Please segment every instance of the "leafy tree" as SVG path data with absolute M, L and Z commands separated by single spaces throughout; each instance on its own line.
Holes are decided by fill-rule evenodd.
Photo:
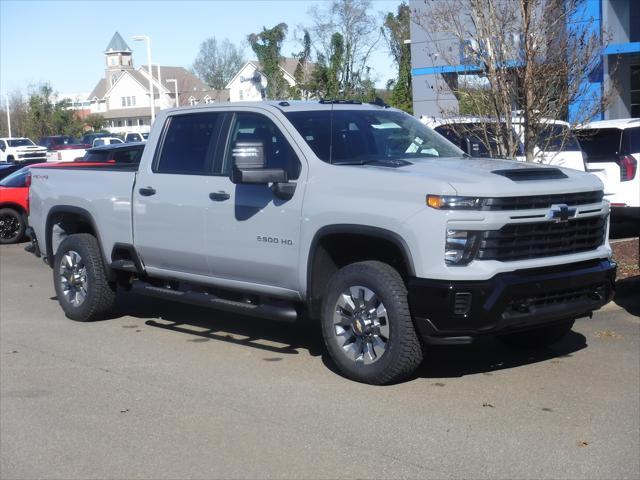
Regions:
M 236 46 L 226 39 L 219 43 L 215 37 L 210 37 L 201 43 L 199 52 L 194 62 L 192 69 L 200 79 L 214 89 L 224 89 L 227 84 L 231 79 L 244 64 L 246 62 L 242 48 Z
M 342 92 L 343 96 L 351 98 L 360 97 L 368 90 L 368 60 L 380 37 L 379 24 L 375 15 L 369 13 L 372 9 L 372 0 L 334 0 L 322 8 L 313 7 L 308 11 L 313 23 L 310 29 L 311 36 L 316 49 L 319 62 L 324 59 L 326 67 L 332 71 L 327 80 L 331 82 L 336 78 L 339 86 L 336 90 L 332 84 L 323 85 L 322 89 L 329 91 L 335 90 Z
M 303 96 L 308 97 L 308 88 L 307 84 L 309 80 L 308 66 L 311 56 L 311 39 L 308 31 L 304 30 L 302 42 L 303 48 L 301 52 L 293 56 L 299 60 L 294 73 L 294 77 L 296 84 L 290 88 L 290 97 L 293 99 L 301 99 Z
M 390 11 L 385 17 L 382 29 L 398 71 L 397 76 L 393 83 L 390 99 L 391 104 L 396 107 L 406 111 L 412 114 L 412 87 L 410 45 L 404 43 L 405 40 L 410 38 L 410 8 L 407 4 L 403 2 L 398 7 L 396 16 Z
M 86 116 L 83 120 L 85 125 L 88 125 L 94 131 L 101 131 L 106 124 L 106 120 L 102 115 L 93 113 L 95 114 L 90 114 Z
M 27 109 L 25 121 L 24 133 L 31 138 L 36 139 L 43 136 L 58 134 L 72 135 L 76 136 L 83 132 L 83 123 L 78 116 L 76 111 L 70 109 L 71 101 L 68 99 L 64 99 L 60 102 L 56 102 L 54 92 L 50 85 L 45 83 L 38 86 L 30 93 L 27 102 Z
M 282 44 L 286 36 L 288 27 L 286 23 L 281 23 L 270 29 L 264 27 L 262 32 L 258 34 L 249 34 L 248 40 L 251 47 L 262 66 L 262 70 L 267 79 L 267 86 L 266 97 L 269 99 L 283 99 L 288 98 L 288 85 L 284 78 L 280 65 L 282 59 L 281 52 Z

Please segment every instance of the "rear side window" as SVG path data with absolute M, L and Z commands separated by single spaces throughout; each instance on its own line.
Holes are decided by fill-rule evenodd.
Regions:
M 590 129 L 578 130 L 577 133 L 582 150 L 586 153 L 589 162 L 593 162 L 602 161 L 606 162 L 615 161 L 620 151 L 622 130 L 610 128 L 608 129 Z
M 87 152 L 82 160 L 84 162 L 105 162 L 108 160 L 109 152 L 107 151 L 98 151 L 94 152 L 91 151 Z
M 133 149 L 128 149 L 115 151 L 113 154 L 113 158 L 116 163 L 127 163 L 138 164 L 140 161 L 143 149 L 137 148 Z
M 202 113 L 196 114 L 177 115 L 170 118 L 166 127 L 161 150 L 154 171 L 158 173 L 187 174 L 195 175 L 212 173 L 212 164 L 224 116 L 224 113 Z
M 636 154 L 640 153 L 640 127 L 634 127 L 623 131 L 622 149 L 622 153 L 627 154 Z

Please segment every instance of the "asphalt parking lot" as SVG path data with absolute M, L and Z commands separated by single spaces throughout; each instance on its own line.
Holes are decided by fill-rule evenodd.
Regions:
M 124 294 L 114 319 L 86 324 L 66 320 L 55 298 L 49 268 L 18 246 L 0 246 L 0 479 L 234 478 L 640 478 L 640 293 L 633 300 L 633 286 L 618 302 L 577 323 L 572 333 L 554 347 L 534 352 L 512 351 L 490 338 L 471 346 L 433 347 L 416 378 L 390 387 L 372 387 L 345 380 L 332 370 L 313 328 L 289 326 Z

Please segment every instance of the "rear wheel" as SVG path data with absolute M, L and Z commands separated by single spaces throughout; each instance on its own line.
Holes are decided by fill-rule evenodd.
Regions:
M 357 381 L 373 384 L 383 384 L 395 382 L 411 374 L 422 362 L 422 350 L 410 316 L 405 285 L 398 272 L 388 265 L 377 261 L 366 261 L 349 265 L 338 271 L 331 279 L 324 301 L 321 321 L 324 340 L 330 356 L 341 372 L 347 377 Z
M 91 234 L 74 234 L 66 238 L 60 245 L 55 256 L 53 272 L 55 288 L 59 303 L 68 318 L 78 321 L 88 321 L 95 320 L 103 316 L 113 307 L 116 297 L 116 285 L 108 282 L 107 275 L 97 240 Z
M 0 244 L 11 244 L 20 241 L 24 235 L 26 227 L 26 222 L 22 214 L 13 208 L 2 208 L 0 211 Z
M 561 340 L 572 328 L 574 324 L 574 320 L 570 320 L 564 322 L 535 329 L 498 336 L 498 339 L 510 346 L 521 348 L 532 348 L 548 346 Z

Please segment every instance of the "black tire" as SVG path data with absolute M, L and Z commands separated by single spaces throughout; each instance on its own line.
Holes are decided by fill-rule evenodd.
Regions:
M 98 243 L 94 236 L 82 233 L 71 235 L 64 239 L 58 248 L 54 259 L 53 274 L 55 290 L 60 304 L 67 317 L 73 320 L 85 322 L 100 319 L 111 310 L 115 303 L 116 297 L 116 285 L 109 282 Z M 67 276 L 61 274 L 64 269 L 62 265 L 65 255 L 73 256 L 74 251 L 80 258 L 80 266 L 79 271 L 84 272 L 84 277 L 79 273 L 78 278 L 85 278 L 84 289 L 86 293 L 83 300 L 79 304 L 74 303 L 72 292 L 65 293 L 65 287 L 78 290 L 79 287 L 69 287 L 70 282 Z M 63 277 L 67 278 L 66 285 Z
M 18 211 L 12 208 L 0 208 L 0 244 L 10 244 L 19 242 L 23 238 L 26 227 L 26 222 L 22 214 Z
M 498 336 L 498 339 L 507 345 L 518 348 L 534 348 L 552 345 L 562 339 L 572 328 L 574 324 L 574 320 L 570 320 L 559 323 L 521 332 L 512 333 Z
M 396 382 L 412 374 L 421 363 L 423 358 L 422 349 L 411 318 L 408 304 L 406 287 L 399 273 L 387 264 L 376 261 L 365 261 L 346 266 L 335 273 L 329 282 L 326 294 L 323 300 L 321 323 L 323 338 L 330 357 L 343 375 L 355 381 L 378 385 Z M 386 332 L 384 337 L 378 327 L 377 332 L 383 340 L 384 347 L 381 354 L 376 354 L 372 363 L 366 364 L 364 359 L 352 358 L 346 353 L 349 341 L 337 333 L 339 325 L 334 322 L 334 316 L 345 319 L 336 311 L 346 312 L 337 304 L 343 294 L 352 287 L 364 287 L 375 294 L 371 299 L 380 303 L 385 309 L 385 316 L 376 317 L 381 318 Z M 352 334 L 354 349 L 356 345 L 365 345 L 372 342 L 371 338 L 355 336 L 363 333 L 362 323 L 361 325 L 340 331 Z M 364 291 L 361 311 L 378 311 L 369 307 L 364 307 Z M 349 318 L 356 319 L 356 313 Z M 339 345 L 344 341 L 344 346 Z

